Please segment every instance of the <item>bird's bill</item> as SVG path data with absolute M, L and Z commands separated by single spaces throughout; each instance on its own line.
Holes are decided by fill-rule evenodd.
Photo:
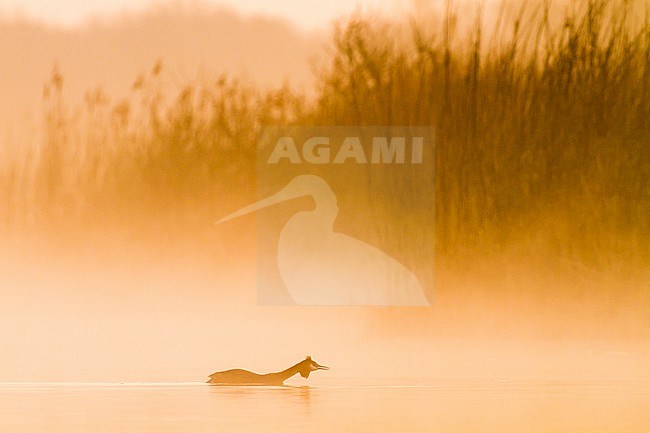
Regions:
M 261 200 L 238 210 L 224 217 L 214 224 L 219 224 L 245 215 L 275 204 L 297 197 L 297 195 L 289 194 L 284 191 L 286 190 L 282 190 L 277 193 L 267 198 Z
M 257 202 L 242 208 L 222 218 L 214 224 L 219 224 L 259 210 L 268 206 L 269 206 L 298 197 L 305 195 L 305 192 L 285 187 L 271 196 L 263 199 Z
M 322 365 L 320 365 L 316 363 L 316 369 L 319 370 L 329 370 L 329 367 Z

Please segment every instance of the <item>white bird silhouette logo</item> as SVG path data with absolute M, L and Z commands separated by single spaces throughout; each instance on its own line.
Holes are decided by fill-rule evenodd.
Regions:
M 278 268 L 283 281 L 292 299 L 299 305 L 380 305 L 423 306 L 430 305 L 416 276 L 397 260 L 379 249 L 356 238 L 334 231 L 333 225 L 339 211 L 336 196 L 325 180 L 316 175 L 299 175 L 290 181 L 285 187 L 275 194 L 243 208 L 221 219 L 218 224 L 284 201 L 303 196 L 312 196 L 316 207 L 309 211 L 301 211 L 292 216 L 284 226 L 279 237 L 277 253 Z

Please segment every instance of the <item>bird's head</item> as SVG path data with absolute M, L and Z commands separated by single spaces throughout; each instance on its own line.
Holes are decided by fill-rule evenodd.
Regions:
M 322 211 L 335 216 L 338 211 L 336 196 L 325 180 L 318 176 L 314 175 L 299 175 L 294 178 L 283 188 L 273 195 L 243 208 L 222 218 L 217 224 L 236 218 L 272 205 L 303 196 L 311 196 L 316 203 L 316 207 Z
M 329 367 L 321 365 L 316 362 L 312 360 L 311 356 L 307 356 L 303 361 L 298 364 L 299 368 L 300 375 L 304 378 L 308 378 L 310 373 L 317 370 L 329 370 Z

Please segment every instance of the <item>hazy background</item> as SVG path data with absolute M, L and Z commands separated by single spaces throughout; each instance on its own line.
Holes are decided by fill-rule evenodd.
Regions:
M 326 374 L 338 377 L 379 376 L 402 377 L 511 376 L 632 378 L 649 373 L 650 259 L 648 252 L 650 101 L 647 25 L 644 1 L 633 2 L 623 22 L 610 6 L 593 11 L 556 5 L 545 22 L 543 7 L 519 16 L 520 2 L 485 3 L 483 39 L 477 37 L 476 3 L 457 3 L 449 16 L 441 4 L 416 3 L 401 8 L 391 3 L 354 8 L 346 2 L 316 2 L 309 8 L 279 1 L 220 6 L 206 4 L 155 5 L 110 3 L 3 3 L 0 25 L 0 213 L 2 224 L 0 239 L 0 380 L 199 380 L 216 370 L 238 367 L 261 371 L 283 369 L 308 354 L 333 369 Z M 436 282 L 432 308 L 257 307 L 254 216 L 241 219 L 224 228 L 212 222 L 255 199 L 255 133 L 261 124 L 434 125 L 438 129 L 436 171 Z M 379 204 L 388 225 L 400 221 L 396 203 Z
M 0 55 L 3 61 L 0 67 L 0 116 L 4 133 L 21 136 L 25 127 L 36 128 L 41 119 L 43 85 L 55 67 L 65 77 L 66 97 L 79 102 L 85 94 L 99 88 L 114 102 L 127 96 L 139 75 L 148 70 L 160 59 L 168 67 L 163 88 L 179 89 L 188 82 L 206 80 L 226 71 L 265 87 L 281 84 L 286 81 L 303 88 L 311 83 L 310 59 L 318 57 L 325 39 L 313 30 L 300 30 L 286 19 L 261 15 L 244 15 L 226 7 L 215 8 L 204 5 L 163 4 L 146 8 L 140 13 L 132 12 L 114 16 L 92 15 L 74 26 L 62 27 L 60 21 L 46 13 L 38 20 L 0 15 Z M 66 10 L 65 6 L 57 5 L 57 10 Z

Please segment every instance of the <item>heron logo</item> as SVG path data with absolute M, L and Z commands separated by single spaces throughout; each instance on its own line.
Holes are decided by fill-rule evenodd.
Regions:
M 265 128 L 258 143 L 257 187 L 259 200 L 222 218 L 219 224 L 252 213 L 257 214 L 258 284 L 258 303 L 266 305 L 341 305 L 426 306 L 431 304 L 433 286 L 433 155 L 433 133 L 431 128 L 361 127 L 349 128 L 295 127 L 289 129 Z

